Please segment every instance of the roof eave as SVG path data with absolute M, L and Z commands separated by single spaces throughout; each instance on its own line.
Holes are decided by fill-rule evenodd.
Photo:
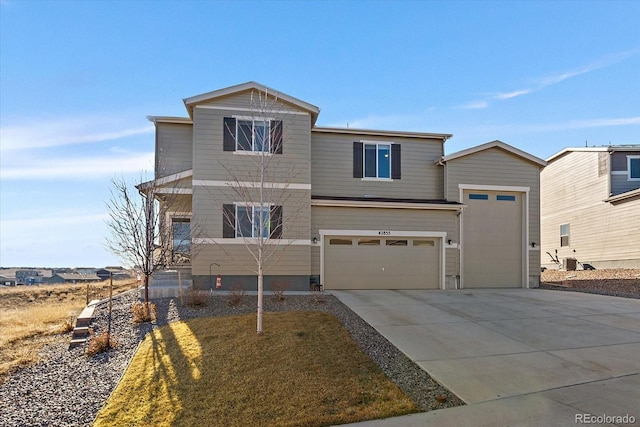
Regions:
M 312 126 L 314 126 L 320 112 L 320 108 L 307 102 L 291 96 L 269 87 L 253 81 L 244 83 L 217 90 L 183 99 L 183 101 L 190 117 L 193 117 L 193 106 L 200 103 L 254 89 L 260 91 L 264 91 L 284 101 L 310 113 L 312 120 Z
M 391 137 L 401 137 L 427 139 L 438 139 L 444 142 L 453 136 L 452 134 L 415 132 L 380 130 L 350 128 L 326 127 L 314 127 L 311 132 L 322 133 L 331 133 L 340 134 L 361 135 Z

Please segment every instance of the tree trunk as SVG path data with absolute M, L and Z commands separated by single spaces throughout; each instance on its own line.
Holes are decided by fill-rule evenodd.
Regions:
M 147 310 L 149 307 L 149 275 L 146 275 L 146 273 L 144 278 L 145 298 L 145 302 L 147 306 Z
M 258 266 L 258 298 L 257 321 L 257 333 L 260 335 L 263 331 L 262 321 L 263 315 L 263 277 L 262 266 L 260 263 Z

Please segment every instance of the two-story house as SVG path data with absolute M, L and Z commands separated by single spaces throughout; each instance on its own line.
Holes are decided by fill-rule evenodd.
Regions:
M 311 283 L 320 283 L 327 289 L 445 289 L 487 287 L 537 287 L 540 273 L 539 175 L 546 162 L 498 140 L 446 156 L 443 146 L 451 134 L 317 127 L 318 107 L 254 82 L 250 82 L 184 99 L 188 117 L 149 116 L 156 129 L 156 180 L 147 184 L 161 187 L 160 203 L 168 210 L 166 223 L 173 228 L 175 253 L 183 253 L 197 290 L 215 286 L 211 276 L 220 273 L 225 287 L 238 282 L 250 290 L 256 287 L 255 260 L 249 250 L 251 239 L 266 237 L 270 255 L 265 276 L 265 290 L 275 281 L 288 284 L 289 289 L 308 289 Z
M 542 198 L 541 211 L 543 267 L 557 268 L 552 256 L 562 263 L 564 259 L 571 258 L 598 268 L 640 268 L 640 145 L 622 146 L 571 148 L 564 149 L 548 159 L 548 166 L 541 172 L 541 192 Z

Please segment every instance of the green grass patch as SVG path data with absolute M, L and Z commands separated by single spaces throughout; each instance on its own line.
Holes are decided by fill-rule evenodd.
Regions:
M 127 426 L 324 426 L 414 413 L 421 411 L 359 348 L 335 317 L 321 312 L 288 312 L 284 313 L 264 313 L 265 333 L 256 335 L 255 315 L 203 318 L 173 323 L 154 331 L 144 340 L 120 383 L 97 418 L 94 427 Z

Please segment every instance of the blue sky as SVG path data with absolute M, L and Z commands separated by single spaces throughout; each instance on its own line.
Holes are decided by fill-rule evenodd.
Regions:
M 620 144 L 640 144 L 640 1 L 539 2 L 491 1 L 274 2 L 32 1 L 0 0 L 0 266 L 99 266 L 121 264 L 104 248 L 106 211 L 111 177 L 123 177 L 132 182 L 153 168 L 154 133 L 148 115 L 186 116 L 182 98 L 253 80 L 322 108 L 317 125 L 450 133 L 455 136 L 445 144 L 447 154 L 497 139 L 544 159 L 568 146 Z

